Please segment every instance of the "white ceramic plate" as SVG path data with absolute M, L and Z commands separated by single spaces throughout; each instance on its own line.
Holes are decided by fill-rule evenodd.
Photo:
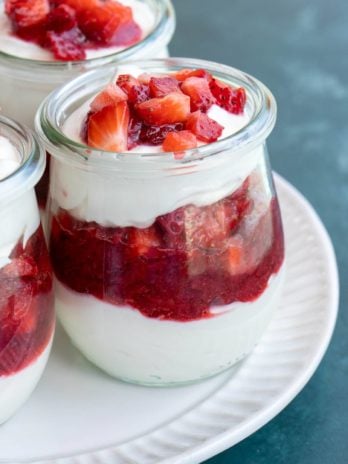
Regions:
M 58 330 L 52 355 L 42 381 L 30 400 L 20 412 L 0 429 L 0 462 L 20 463 L 25 462 L 59 464 L 183 464 L 198 463 L 237 443 L 258 429 L 279 413 L 300 391 L 313 374 L 324 354 L 332 334 L 336 318 L 338 305 L 338 281 L 336 263 L 331 242 L 322 224 L 309 204 L 291 185 L 277 176 L 276 180 L 285 226 L 287 253 L 287 276 L 283 300 L 275 318 L 254 352 L 233 372 L 228 372 L 197 385 L 170 389 L 153 389 L 129 385 L 113 380 L 92 366 L 73 348 L 64 334 Z

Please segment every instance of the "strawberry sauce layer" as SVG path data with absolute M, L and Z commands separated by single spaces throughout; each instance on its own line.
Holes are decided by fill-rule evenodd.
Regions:
M 19 241 L 10 256 L 11 262 L 0 269 L 0 376 L 9 375 L 21 370 L 34 361 L 45 349 L 52 335 L 54 324 L 54 318 L 52 284 L 52 273 L 47 250 L 41 226 L 30 238 L 23 249 L 23 242 Z
M 36 44 L 52 53 L 55 59 L 63 61 L 73 61 L 86 59 L 86 50 L 117 46 L 128 47 L 142 40 L 142 31 L 139 25 L 134 21 L 132 9 L 115 0 L 5 0 L 5 11 L 12 24 L 13 34 L 19 38 Z
M 234 302 L 251 302 L 258 298 L 267 287 L 270 277 L 278 272 L 284 259 L 283 233 L 278 203 L 273 198 L 262 216 L 257 216 L 256 207 L 249 193 L 248 179 L 235 193 L 205 208 L 189 205 L 157 218 L 153 225 L 145 229 L 130 227 L 102 227 L 96 223 L 77 220 L 68 212 L 61 209 L 53 216 L 50 240 L 51 256 L 56 277 L 69 288 L 80 293 L 92 295 L 99 299 L 117 306 L 126 305 L 137 309 L 145 316 L 159 319 L 181 321 L 195 320 L 212 316 L 210 310 L 212 306 L 228 305 Z M 253 217 L 256 225 L 250 230 L 249 224 Z

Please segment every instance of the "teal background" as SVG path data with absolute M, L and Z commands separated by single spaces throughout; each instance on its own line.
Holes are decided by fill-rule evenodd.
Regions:
M 278 102 L 278 120 L 276 128 L 269 139 L 269 149 L 273 168 L 297 187 L 309 200 L 320 215 L 330 234 L 336 250 L 341 278 L 341 307 L 334 337 L 326 356 L 311 381 L 290 405 L 266 426 L 233 448 L 209 460 L 207 464 L 348 464 L 348 317 L 347 313 L 348 193 L 348 0 L 287 0 L 174 0 L 178 23 L 171 49 L 172 56 L 187 56 L 207 59 L 228 64 L 248 72 L 260 79 L 272 90 Z

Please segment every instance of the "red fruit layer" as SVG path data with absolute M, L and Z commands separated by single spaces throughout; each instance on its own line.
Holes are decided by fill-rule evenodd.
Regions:
M 0 377 L 13 374 L 29 365 L 41 354 L 46 347 L 51 337 L 54 325 L 53 297 L 52 286 L 52 274 L 47 250 L 41 226 L 29 239 L 24 248 L 22 241 L 18 242 L 10 256 L 11 262 L 0 269 Z
M 43 48 L 50 50 L 58 61 L 74 61 L 86 59 L 86 49 L 115 46 L 130 46 L 140 41 L 142 37 L 142 30 L 134 20 L 131 8 L 113 0 L 5 0 L 5 11 L 11 21 L 14 34 L 24 40 L 36 43 Z
M 228 197 L 212 205 L 198 208 L 192 205 L 180 208 L 171 213 L 158 217 L 151 227 L 144 229 L 130 227 L 120 228 L 103 227 L 94 222 L 79 221 L 64 210 L 60 210 L 52 219 L 50 242 L 51 256 L 56 277 L 69 288 L 77 292 L 87 294 L 114 305 L 129 305 L 148 317 L 168 320 L 185 321 L 211 317 L 210 306 L 225 305 L 235 302 L 250 302 L 258 298 L 267 287 L 270 276 L 278 272 L 283 261 L 284 253 L 283 235 L 278 202 L 273 198 L 264 216 L 257 218 L 255 227 L 250 232 L 250 215 L 257 214 L 257 209 L 250 197 L 247 180 L 240 189 Z

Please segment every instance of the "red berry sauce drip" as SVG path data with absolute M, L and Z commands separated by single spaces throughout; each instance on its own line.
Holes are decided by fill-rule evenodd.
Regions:
M 57 60 L 66 61 L 82 60 L 86 58 L 86 50 L 115 46 L 121 46 L 128 47 L 140 41 L 142 37 L 142 30 L 134 20 L 131 8 L 124 5 L 114 0 L 5 0 L 5 11 L 12 23 L 13 33 L 21 39 L 35 43 L 44 48 L 51 51 Z
M 11 262 L 0 269 L 0 377 L 13 374 L 29 365 L 41 354 L 46 347 L 51 337 L 54 325 L 53 295 L 52 288 L 52 273 L 47 250 L 41 226 L 27 241 L 25 248 L 20 240 L 10 255 Z
M 53 217 L 50 241 L 51 255 L 55 274 L 60 281 L 74 291 L 91 295 L 114 305 L 129 305 L 148 317 L 167 320 L 188 321 L 211 317 L 210 308 L 214 305 L 225 305 L 235 302 L 250 302 L 258 298 L 267 287 L 270 276 L 277 273 L 283 261 L 284 255 L 283 235 L 279 208 L 276 199 L 272 200 L 267 211 L 259 220 L 252 233 L 243 237 L 249 215 L 253 214 L 253 203 L 248 192 L 248 180 L 241 188 L 228 197 L 212 205 L 198 208 L 192 205 L 180 208 L 171 213 L 158 217 L 153 225 L 145 229 L 130 227 L 103 227 L 94 222 L 78 221 L 65 210 L 61 210 Z

